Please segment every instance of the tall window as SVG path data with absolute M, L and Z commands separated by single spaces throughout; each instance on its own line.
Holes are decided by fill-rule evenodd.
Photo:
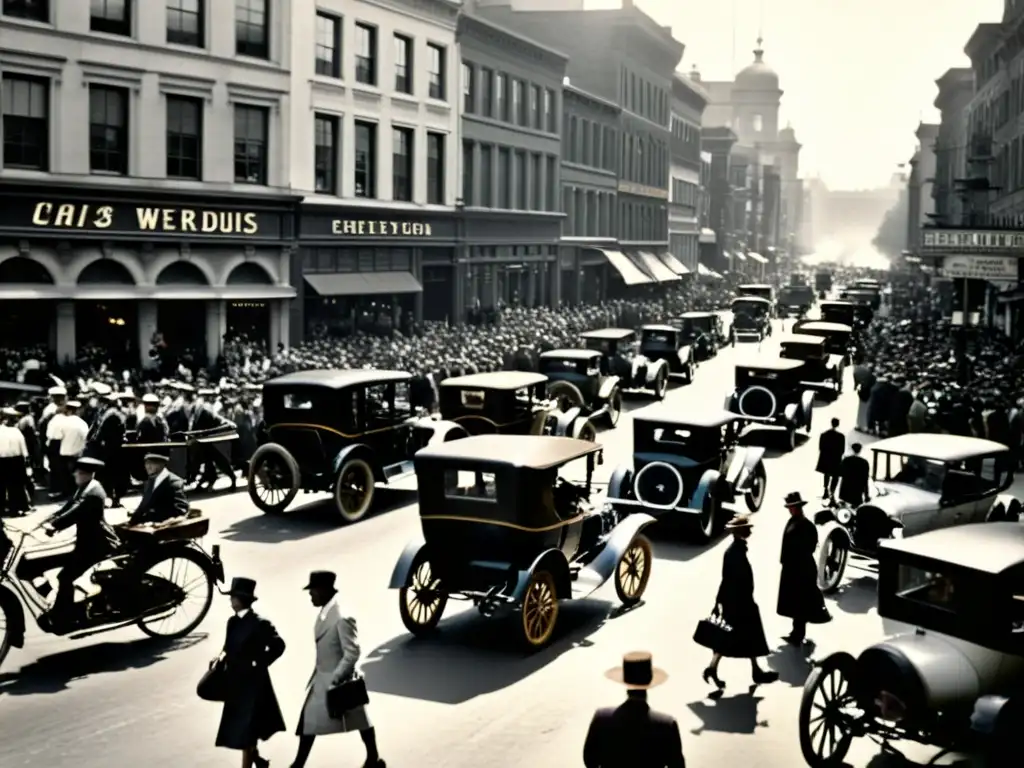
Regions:
M 554 91 L 550 89 L 546 89 L 544 95 L 544 123 L 546 130 L 550 133 L 556 133 L 555 102 L 555 96 Z
M 48 81 L 4 73 L 2 81 L 2 98 L 0 109 L 2 114 L 3 148 L 3 164 L 8 167 L 48 171 L 49 138 L 49 85 Z
M 520 80 L 514 80 L 514 112 L 515 120 L 518 125 L 525 126 L 529 125 L 527 117 L 526 84 Z
M 356 23 L 356 82 L 375 86 L 377 82 L 377 28 L 366 24 Z
M 49 22 L 50 18 L 49 0 L 3 0 L 2 11 L 4 15 L 12 17 L 42 22 Z
M 398 34 L 394 34 L 395 91 L 402 93 L 409 94 L 413 93 L 413 79 L 412 75 L 413 55 L 413 44 L 411 38 Z
M 525 151 L 517 151 L 515 154 L 515 182 L 516 196 L 515 207 L 519 210 L 528 210 L 528 195 L 529 189 L 527 183 L 527 156 Z
M 512 176 L 511 153 L 509 149 L 500 147 L 498 155 L 498 208 L 507 209 L 511 208 L 511 201 L 510 190 L 512 182 Z
M 235 182 L 266 185 L 268 174 L 268 133 L 269 113 L 265 107 L 236 104 L 234 112 L 234 148 Z
M 93 31 L 122 36 L 131 36 L 131 0 L 90 0 L 90 30 Z
M 486 117 L 495 117 L 494 107 L 495 105 L 494 98 L 494 74 L 493 70 L 486 68 L 481 68 L 479 81 L 481 97 L 480 100 L 480 114 Z
M 269 15 L 268 0 L 235 0 L 235 16 L 236 54 L 265 59 L 269 58 Z
M 377 148 L 377 125 L 372 123 L 356 121 L 355 126 L 356 138 L 354 176 L 355 186 L 355 196 L 362 198 L 376 198 Z
M 90 170 L 94 173 L 107 173 L 127 175 L 128 171 L 129 130 L 128 100 L 129 96 L 127 89 L 92 85 L 89 89 L 90 111 Z
M 470 141 L 463 141 L 462 150 L 462 201 L 465 206 L 471 206 L 475 205 L 475 197 L 473 193 L 474 171 L 474 144 Z
M 393 190 L 392 199 L 398 201 L 411 201 L 413 188 L 413 128 L 396 127 L 392 129 L 393 179 Z
M 542 173 L 543 169 L 542 164 L 542 156 L 538 154 L 533 154 L 531 158 L 532 170 L 531 189 L 532 199 L 530 209 L 539 211 L 544 210 L 543 201 L 543 188 L 542 184 L 543 178 Z
M 176 96 L 169 96 L 166 103 L 167 115 L 167 151 L 166 174 L 170 178 L 200 179 L 202 166 L 202 128 L 203 104 L 200 99 Z
M 499 119 L 509 121 L 509 101 L 508 76 L 504 74 L 498 74 L 495 79 L 495 101 L 496 109 L 493 116 Z
M 341 55 L 342 51 L 341 32 L 341 20 L 334 16 L 318 12 L 316 16 L 315 70 L 317 75 L 335 78 L 341 78 Z
M 445 201 L 445 151 L 446 135 L 438 133 L 431 132 L 427 133 L 427 203 L 443 205 Z
M 327 194 L 337 194 L 337 166 L 338 154 L 337 150 L 339 127 L 338 118 L 334 116 L 316 114 L 314 122 L 314 149 L 315 191 Z
M 546 176 L 547 190 L 545 210 L 555 212 L 558 198 L 559 177 L 557 171 L 557 158 L 552 155 L 548 155 L 546 163 Z
M 543 116 L 541 112 L 541 88 L 538 86 L 532 86 L 530 90 L 529 123 L 532 127 L 539 130 L 543 128 Z
M 489 145 L 482 145 L 480 153 L 481 161 L 480 175 L 481 177 L 481 194 L 480 205 L 487 208 L 493 207 L 493 190 L 494 186 L 493 182 L 494 178 L 493 173 L 493 148 Z
M 167 0 L 166 9 L 166 42 L 182 45 L 201 48 L 205 46 L 205 21 L 203 0 Z
M 435 44 L 428 44 L 428 58 L 429 98 L 437 100 L 446 101 L 446 57 L 447 51 L 445 47 Z
M 465 114 L 473 114 L 476 110 L 476 93 L 474 85 L 474 67 L 464 61 L 461 66 L 463 95 L 463 109 Z
M 759 133 L 763 131 L 763 116 L 760 114 L 754 114 L 752 121 L 752 126 L 754 131 Z

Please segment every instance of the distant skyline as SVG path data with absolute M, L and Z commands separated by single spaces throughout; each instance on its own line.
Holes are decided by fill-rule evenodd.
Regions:
M 695 1 L 691 0 L 636 0 L 635 4 L 659 22 L 670 27 L 686 48 L 680 71 L 689 71 L 696 63 L 704 80 L 732 80 L 737 71 L 752 61 L 756 40 L 763 33 L 764 60 L 778 72 L 784 92 L 780 124 L 792 123 L 802 147 L 800 162 L 802 177 L 820 176 L 831 189 L 866 189 L 887 186 L 899 165 L 910 160 L 916 145 L 915 131 L 919 122 L 938 122 L 935 81 L 950 67 L 970 66 L 962 48 L 978 23 L 1001 20 L 1003 0 L 741 0 Z M 620 7 L 621 0 L 585 0 L 587 8 Z

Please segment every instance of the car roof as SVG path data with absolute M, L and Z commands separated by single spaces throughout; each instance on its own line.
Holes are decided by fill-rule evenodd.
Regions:
M 732 300 L 732 303 L 743 302 L 750 302 L 770 304 L 771 302 L 767 299 L 763 297 L 755 296 L 738 296 Z
M 600 451 L 603 446 L 599 443 L 566 437 L 527 435 L 478 435 L 429 446 L 416 453 L 416 458 L 453 461 L 462 460 L 538 470 L 560 466 L 568 462 Z
M 1015 522 L 986 522 L 935 529 L 902 539 L 888 539 L 879 543 L 884 550 L 902 553 L 960 566 L 971 570 L 996 575 L 1024 564 L 1024 527 Z
M 853 329 L 850 325 L 825 321 L 810 321 L 804 323 L 799 326 L 799 331 L 802 332 L 809 328 L 824 331 L 841 332 L 852 333 Z
M 723 426 L 741 418 L 738 414 L 719 409 L 694 409 L 683 412 L 663 406 L 638 411 L 634 419 L 634 423 L 644 423 L 658 425 L 685 426 L 710 429 Z
M 603 339 L 616 340 L 628 337 L 634 334 L 634 330 L 622 328 L 605 328 L 588 331 L 580 335 L 582 338 L 597 339 Z
M 557 349 L 544 352 L 540 355 L 540 359 L 560 359 L 583 360 L 589 360 L 602 355 L 599 350 L 581 349 L 571 349 L 566 348 L 562 349 Z
M 881 440 L 868 446 L 871 450 L 944 462 L 954 462 L 976 457 L 1008 452 L 1009 448 L 1005 445 L 992 441 L 978 438 L 948 434 L 928 433 L 910 433 Z
M 768 284 L 742 284 L 738 286 L 739 290 L 755 288 L 761 289 L 768 288 L 772 288 L 772 286 Z
M 706 311 L 690 311 L 684 313 L 680 315 L 680 319 L 692 318 L 696 318 L 711 317 L 716 315 L 716 312 Z
M 804 366 L 804 361 L 785 358 L 776 358 L 764 357 L 766 358 L 737 363 L 734 367 L 738 370 L 758 370 L 781 371 L 790 371 Z
M 318 386 L 335 389 L 342 389 L 347 387 L 365 384 L 407 381 L 413 377 L 411 373 L 393 370 L 357 369 L 353 370 L 315 369 L 316 370 L 301 371 L 285 374 L 265 382 L 264 387 L 289 386 Z
M 672 332 L 678 332 L 680 329 L 674 326 L 663 324 L 648 324 L 641 326 L 641 330 Z
M 482 389 L 499 390 L 516 390 L 546 382 L 548 380 L 545 375 L 534 372 L 512 371 L 496 371 L 492 372 L 483 372 L 444 379 L 441 383 L 441 387 L 478 387 Z
M 848 306 L 853 307 L 854 303 L 842 300 L 828 300 L 820 302 L 819 306 Z
M 822 337 L 797 333 L 783 338 L 781 343 L 793 343 L 820 346 L 825 345 L 826 340 Z

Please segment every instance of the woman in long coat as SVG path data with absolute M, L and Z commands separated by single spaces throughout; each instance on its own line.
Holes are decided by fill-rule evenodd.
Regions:
M 253 612 L 251 608 L 256 599 L 254 579 L 233 578 L 228 594 L 235 614 L 228 620 L 226 639 L 221 657 L 226 669 L 228 694 L 224 703 L 215 746 L 242 751 L 242 768 L 266 768 L 270 762 L 258 754 L 258 742 L 267 740 L 275 733 L 284 731 L 285 725 L 268 671 L 269 666 L 284 653 L 285 643 L 271 622 Z
M 793 619 L 792 633 L 785 638 L 790 644 L 799 645 L 804 641 L 807 623 L 817 624 L 827 623 L 831 618 L 817 583 L 817 567 L 814 555 L 818 541 L 817 527 L 803 515 L 803 509 L 806 504 L 799 493 L 789 493 L 784 501 L 791 516 L 784 530 L 780 557 L 781 569 L 777 607 L 778 615 Z
M 752 569 L 747 556 L 747 541 L 753 529 L 750 517 L 739 513 L 728 522 L 725 529 L 732 531 L 733 539 L 724 556 L 721 582 L 716 599 L 716 611 L 723 621 L 731 628 L 721 646 L 712 648 L 713 654 L 710 664 L 703 672 L 704 682 L 713 682 L 720 690 L 726 686 L 716 673 L 722 657 L 750 659 L 753 684 L 771 683 L 778 679 L 778 673 L 759 667 L 758 658 L 769 654 L 769 650 L 759 610 L 754 598 L 754 585 Z

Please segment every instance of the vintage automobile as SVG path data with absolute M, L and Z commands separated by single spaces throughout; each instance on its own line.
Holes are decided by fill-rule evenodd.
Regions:
M 617 424 L 622 411 L 621 378 L 611 372 L 610 359 L 599 349 L 556 349 L 541 353 L 538 363 L 540 372 L 549 379 L 547 391 L 549 397 L 558 400 L 560 409 L 566 412 L 578 407 L 592 423 L 604 418 L 613 427 Z
M 1009 768 L 1022 765 L 1019 747 L 1024 698 L 1024 525 L 1005 522 L 928 532 L 908 539 L 886 542 L 879 548 L 878 615 L 900 627 L 885 639 L 866 648 L 857 657 L 845 651 L 831 654 L 817 663 L 805 682 L 798 718 L 799 739 L 804 760 L 812 768 L 833 768 L 843 765 L 854 739 L 868 737 L 899 755 L 891 742 L 917 742 L 941 750 L 927 765 L 936 765 L 945 752 L 964 753 L 969 759 L 982 758 L 990 768 Z
M 836 592 L 847 566 L 871 569 L 880 543 L 888 539 L 910 537 L 929 530 L 977 522 L 1018 521 L 1022 504 L 1006 491 L 1013 482 L 1009 447 L 992 441 L 948 434 L 913 433 L 881 440 L 869 446 L 873 453 L 872 478 L 868 501 L 855 509 L 845 506 L 819 511 L 813 518 L 820 527 L 818 561 L 819 586 L 827 593 Z
M 740 297 L 746 296 L 763 298 L 771 303 L 775 302 L 775 294 L 773 286 L 766 284 L 742 284 L 737 287 L 737 292 Z
M 824 301 L 819 303 L 820 320 L 851 326 L 856 332 L 867 326 L 873 317 L 873 312 L 867 304 L 858 304 L 853 302 L 836 300 L 838 301 Z
M 646 589 L 652 567 L 652 547 L 641 531 L 655 519 L 645 514 L 623 515 L 608 503 L 597 507 L 590 502 L 592 473 L 603 449 L 596 443 L 552 436 L 477 436 L 427 447 L 415 455 L 422 535 L 408 544 L 395 565 L 389 588 L 399 590 L 399 611 L 405 627 L 416 636 L 436 628 L 449 599 L 471 600 L 485 618 L 517 613 L 516 633 L 529 650 L 539 649 L 551 640 L 558 618 L 560 600 L 586 597 L 612 577 L 619 600 L 626 606 L 637 605 Z M 569 479 L 563 468 L 582 459 L 585 464 L 585 477 Z
M 731 334 L 726 333 L 721 316 L 715 312 L 691 311 L 683 314 L 671 324 L 680 328 L 684 342 L 693 347 L 695 361 L 699 363 L 717 356 L 719 349 L 727 345 L 732 341 Z
M 747 425 L 763 425 L 783 428 L 786 433 L 786 443 L 792 451 L 796 446 L 796 432 L 802 429 L 809 435 L 811 430 L 814 406 L 815 392 L 803 384 L 804 361 L 770 357 L 766 355 L 745 363 L 738 363 L 735 367 L 735 386 L 733 392 L 725 398 L 725 410 L 742 416 Z
M 827 349 L 825 337 L 797 334 L 786 337 L 780 344 L 780 358 L 803 361 L 804 367 L 800 377 L 802 385 L 833 398 L 838 398 L 843 392 L 845 369 L 845 355 L 831 354 Z
M 732 300 L 730 307 L 733 314 L 733 319 L 731 327 L 731 335 L 734 343 L 738 340 L 754 338 L 759 342 L 772 335 L 772 327 L 771 320 L 774 309 L 772 302 L 767 299 L 753 296 L 741 296 Z
M 606 328 L 593 330 L 580 334 L 585 348 L 601 351 L 606 358 L 609 371 L 619 378 L 621 392 L 650 392 L 658 400 L 664 399 L 667 390 L 671 374 L 678 371 L 684 375 L 690 369 L 682 365 L 681 360 L 688 359 L 692 363 L 692 355 L 686 344 L 681 348 L 670 348 L 679 340 L 674 337 L 678 330 L 665 326 L 643 326 L 639 344 L 636 331 L 620 328 Z M 665 330 L 660 333 L 647 333 L 648 328 Z
M 262 395 L 266 441 L 257 448 L 249 463 L 248 490 L 251 500 L 263 513 L 276 514 L 284 512 L 300 491 L 331 493 L 341 524 L 354 523 L 364 517 L 372 507 L 376 486 L 410 475 L 414 470 L 412 459 L 414 452 L 430 443 L 466 437 L 466 430 L 458 424 L 418 416 L 410 403 L 410 373 L 385 370 L 310 370 L 283 375 L 265 382 Z
M 863 305 L 870 309 L 872 313 L 880 308 L 881 297 L 880 293 L 869 289 L 850 288 L 846 288 L 840 291 L 840 299 L 859 305 Z
M 758 512 L 763 502 L 767 480 L 764 462 L 765 448 L 738 446 L 737 441 L 741 428 L 741 419 L 734 413 L 722 411 L 692 412 L 684 416 L 662 407 L 654 412 L 646 411 L 634 418 L 632 461 L 615 469 L 608 483 L 608 502 L 627 511 L 634 509 L 683 523 L 689 535 L 704 544 L 721 531 L 735 511 L 732 507 L 741 496 L 750 512 Z
M 791 316 L 804 317 L 816 301 L 813 289 L 805 283 L 801 285 L 789 285 L 781 288 L 776 301 L 777 313 L 780 317 L 787 317 Z
M 854 329 L 849 325 L 819 320 L 801 320 L 794 324 L 792 330 L 793 334 L 816 336 L 824 338 L 826 349 L 830 355 L 838 355 L 842 357 L 845 364 L 849 365 L 852 361 L 852 353 L 855 348 L 854 337 Z
M 832 290 L 833 284 L 833 276 L 831 271 L 819 271 L 815 273 L 814 279 L 815 289 L 819 294 L 826 294 Z
M 439 386 L 439 414 L 441 420 L 458 424 L 470 435 L 489 434 L 551 435 L 568 436 L 586 440 L 596 440 L 595 428 L 577 407 L 563 413 L 557 400 L 547 395 L 548 378 L 540 373 L 517 371 L 498 371 L 472 374 L 445 379 Z
M 658 369 L 662 363 L 667 367 L 668 377 L 675 376 L 691 384 L 696 368 L 695 350 L 680 328 L 674 325 L 658 324 L 647 324 L 640 327 L 640 341 L 638 354 L 633 360 L 631 375 L 632 381 L 637 383 L 648 378 L 652 369 Z M 654 392 L 657 399 L 663 399 L 667 388 L 668 379 L 662 382 L 656 382 Z

